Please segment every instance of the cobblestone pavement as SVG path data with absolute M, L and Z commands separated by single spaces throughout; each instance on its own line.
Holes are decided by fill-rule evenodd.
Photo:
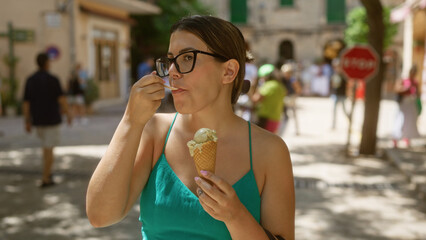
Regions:
M 345 150 L 347 135 L 347 122 L 340 113 L 337 130 L 331 131 L 331 100 L 323 98 L 300 98 L 298 112 L 300 135 L 295 135 L 293 119 L 282 134 L 291 151 L 296 189 L 296 239 L 426 239 L 426 209 L 425 202 L 415 197 L 412 184 L 401 170 L 381 157 L 383 151 L 379 151 L 378 157 L 346 157 Z M 95 240 L 140 239 L 140 224 L 137 219 L 139 210 L 136 205 L 122 222 L 107 228 L 95 229 L 89 224 L 85 214 L 85 194 L 88 181 L 97 163 L 103 154 L 119 120 L 124 106 L 105 109 L 90 117 L 88 125 L 76 124 L 70 127 L 62 126 L 62 145 L 54 150 L 57 157 L 54 168 L 54 178 L 58 183 L 55 187 L 42 190 L 36 187 L 40 174 L 40 163 L 41 153 L 36 136 L 23 133 L 22 120 L 17 118 L 0 118 L 0 130 L 3 134 L 0 139 L 0 240 L 22 240 L 26 239 L 39 240 Z M 383 100 L 380 115 L 380 120 L 378 132 L 380 149 L 386 149 L 390 145 L 389 136 L 396 107 L 393 102 Z M 362 102 L 356 108 L 351 143 L 354 147 L 359 143 L 362 118 Z M 417 152 L 425 152 L 424 139 L 418 139 L 414 143 Z M 421 126 L 421 134 L 426 135 L 425 126 Z M 411 152 L 409 148 L 400 151 Z

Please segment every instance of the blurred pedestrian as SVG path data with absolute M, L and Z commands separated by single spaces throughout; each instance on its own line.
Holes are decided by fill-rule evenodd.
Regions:
M 87 86 L 87 82 L 89 77 L 88 74 L 87 70 L 83 68 L 81 64 L 79 63 L 77 63 L 75 69 L 76 72 L 78 76 L 80 81 L 80 85 L 84 92 L 86 90 Z
M 330 64 L 329 64 L 324 60 L 316 60 L 316 68 L 317 72 L 316 73 L 313 77 L 311 84 L 311 93 L 314 95 L 320 96 L 324 97 L 329 95 L 330 89 L 329 91 L 330 85 L 330 78 L 332 74 L 332 70 Z
M 407 147 L 410 147 L 410 139 L 416 138 L 420 136 L 418 131 L 417 124 L 417 120 L 420 113 L 420 108 L 418 104 L 418 100 L 420 99 L 420 93 L 418 87 L 418 83 L 415 77 L 417 73 L 417 67 L 414 65 L 409 72 L 409 77 L 401 80 L 396 83 L 395 90 L 397 94 L 397 99 L 399 107 L 399 112 L 396 120 L 393 139 L 393 143 L 394 147 L 398 147 L 398 141 L 402 138 L 405 142 Z
M 3 92 L 2 86 L 2 82 L 3 80 L 0 76 L 0 118 L 2 115 L 2 111 L 3 109 L 2 106 L 3 108 L 2 103 L 2 90 Z M 0 135 L 2 134 L 0 131 Z
M 342 71 L 340 60 L 336 58 L 337 59 L 334 59 L 332 63 L 333 67 L 333 74 L 331 78 L 331 91 L 332 95 L 331 95 L 333 102 L 332 128 L 333 130 L 336 128 L 337 112 L 337 106 L 340 104 L 342 107 L 343 112 L 345 116 L 349 117 L 349 113 L 346 108 L 345 103 L 345 102 L 347 95 L 347 80 Z
M 29 133 L 31 133 L 33 125 L 36 129 L 37 135 L 41 141 L 43 153 L 43 166 L 42 177 L 40 187 L 46 187 L 54 185 L 52 177 L 52 167 L 54 160 L 54 155 L 53 148 L 59 144 L 60 136 L 61 113 L 66 113 L 68 124 L 71 124 L 72 117 L 69 111 L 67 102 L 58 78 L 49 73 L 49 60 L 48 55 L 44 53 L 39 53 L 36 59 L 39 69 L 27 79 L 24 92 L 23 112 L 25 123 L 25 130 Z
M 302 94 L 305 96 L 309 96 L 313 94 L 312 91 L 311 87 L 314 76 L 316 76 L 319 70 L 319 66 L 313 62 L 307 60 L 303 62 L 302 63 L 300 78 L 302 83 L 303 90 L 302 88 Z
M 137 80 L 141 79 L 144 76 L 150 74 L 153 70 L 155 62 L 154 58 L 150 56 L 146 56 L 141 63 L 140 62 L 137 68 Z
M 286 96 L 286 91 L 282 83 L 278 79 L 279 71 L 271 64 L 264 64 L 259 68 L 258 75 L 262 83 L 257 92 L 252 97 L 253 102 L 256 106 L 257 121 L 257 125 L 273 133 L 277 133 L 280 123 L 281 116 L 283 112 L 284 100 L 285 94 Z
M 282 126 L 280 130 L 280 134 L 284 133 L 288 124 L 290 118 L 289 113 L 290 111 L 295 125 L 296 135 L 300 134 L 298 121 L 297 116 L 297 107 L 296 103 L 297 97 L 302 93 L 302 88 L 300 83 L 295 75 L 295 68 L 293 63 L 285 63 L 280 67 L 281 73 L 281 80 L 286 90 L 286 95 L 284 99 L 283 117 L 283 121 Z
M 253 116 L 252 118 L 253 107 L 253 103 L 251 99 L 254 93 L 257 86 L 258 82 L 257 74 L 258 70 L 257 66 L 252 62 L 246 62 L 245 67 L 245 74 L 244 79 L 248 81 L 247 84 L 249 84 L 249 89 L 247 93 L 240 96 L 235 106 L 235 111 L 237 115 L 248 121 L 252 121 L 255 120 Z M 247 54 L 251 55 L 250 48 L 249 44 L 246 41 L 246 48 Z
M 85 84 L 84 80 L 80 76 L 80 67 L 78 64 L 75 69 L 71 73 L 70 78 L 68 82 L 68 100 L 75 123 L 80 123 L 84 125 L 88 124 L 88 120 L 86 116 L 85 91 Z

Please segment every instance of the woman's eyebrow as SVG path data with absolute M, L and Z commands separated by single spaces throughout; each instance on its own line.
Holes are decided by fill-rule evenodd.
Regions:
M 185 52 L 189 51 L 196 50 L 195 48 L 191 47 L 186 47 L 188 48 L 181 49 L 179 52 L 179 54 Z M 173 53 L 169 52 L 168 51 L 167 55 L 172 55 L 173 57 Z

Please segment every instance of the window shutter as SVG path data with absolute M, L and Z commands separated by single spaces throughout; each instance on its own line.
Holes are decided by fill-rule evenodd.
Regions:
M 294 5 L 294 0 L 280 0 L 281 7 L 282 6 L 287 6 L 285 7 L 292 6 Z
M 330 23 L 345 23 L 346 10 L 345 1 L 346 0 L 327 0 L 327 22 Z
M 246 23 L 247 21 L 247 1 L 245 0 L 231 0 L 231 22 L 234 23 Z

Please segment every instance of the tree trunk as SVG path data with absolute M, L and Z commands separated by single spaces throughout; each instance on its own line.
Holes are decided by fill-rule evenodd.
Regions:
M 384 43 L 384 35 L 385 29 L 383 21 L 383 8 L 380 0 L 360 0 L 366 9 L 368 26 L 369 26 L 368 41 L 371 46 L 375 49 L 378 55 L 378 74 L 368 81 L 367 80 L 365 95 L 365 102 L 364 121 L 362 131 L 362 135 L 359 153 L 367 155 L 373 155 L 376 153 L 377 131 L 378 117 L 380 105 L 382 83 L 384 76 L 384 65 L 382 60 Z

